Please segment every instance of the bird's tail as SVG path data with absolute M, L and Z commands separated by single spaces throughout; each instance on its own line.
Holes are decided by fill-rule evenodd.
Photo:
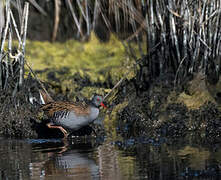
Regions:
M 55 102 L 54 101 L 50 95 L 49 96 L 48 92 L 46 92 L 43 90 L 39 90 L 41 104 L 46 104 L 51 102 Z

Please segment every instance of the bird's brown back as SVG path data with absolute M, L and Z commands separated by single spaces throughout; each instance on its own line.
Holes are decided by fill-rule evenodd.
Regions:
M 68 102 L 56 101 L 54 102 L 50 102 L 44 105 L 39 109 L 43 110 L 46 114 L 47 116 L 52 117 L 53 117 L 54 113 L 60 111 L 74 111 L 76 115 L 89 115 L 90 113 L 90 107 L 86 104 L 79 102 Z

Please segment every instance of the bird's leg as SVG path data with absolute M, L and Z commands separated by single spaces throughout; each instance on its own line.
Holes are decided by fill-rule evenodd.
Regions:
M 53 123 L 49 123 L 47 124 L 46 124 L 48 128 L 53 128 L 60 129 L 63 134 L 64 134 L 64 138 L 67 138 L 68 137 L 68 133 L 62 126 L 58 126 L 51 124 Z

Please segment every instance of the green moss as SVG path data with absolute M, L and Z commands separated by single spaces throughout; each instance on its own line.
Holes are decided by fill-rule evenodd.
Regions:
M 85 74 L 89 75 L 92 81 L 103 81 L 107 78 L 108 74 L 113 75 L 113 79 L 117 80 L 124 74 L 123 66 L 125 59 L 125 53 L 123 45 L 116 38 L 112 37 L 108 43 L 100 43 L 92 33 L 91 39 L 87 42 L 79 42 L 74 40 L 70 40 L 64 43 L 55 43 L 45 42 L 31 41 L 27 41 L 27 52 L 26 56 L 29 62 L 34 70 L 42 70 L 48 68 L 59 69 L 67 66 L 70 70 L 70 74 L 68 75 L 73 75 L 74 73 L 79 72 L 84 75 Z
M 26 46 L 26 58 L 28 62 L 34 71 L 42 71 L 38 75 L 39 79 L 61 86 L 63 91 L 67 88 L 73 92 L 76 89 L 77 85 L 73 84 L 73 80 L 76 76 L 77 72 L 82 79 L 88 78 L 90 82 L 95 83 L 99 83 L 110 82 L 115 85 L 127 72 L 131 72 L 127 76 L 128 79 L 132 78 L 135 74 L 132 68 L 134 61 L 127 57 L 125 51 L 124 47 L 120 41 L 113 36 L 110 39 L 107 43 L 103 43 L 99 42 L 94 34 L 92 34 L 90 40 L 87 42 L 81 42 L 73 40 L 68 41 L 63 43 L 55 42 L 56 43 L 33 41 L 27 41 Z M 48 72 L 53 73 L 54 79 L 48 77 Z
M 93 94 L 96 94 L 94 93 L 99 94 L 100 94 L 104 96 L 105 89 L 104 88 L 92 87 L 84 87 L 81 91 L 81 95 L 82 93 L 83 97 L 88 97 L 88 98 L 93 96 Z
M 201 91 L 198 92 L 191 96 L 184 93 L 184 92 L 180 94 L 178 98 L 178 102 L 184 103 L 189 109 L 197 109 L 206 103 L 210 101 L 211 102 L 215 103 L 214 99 L 211 96 L 207 91 L 205 91 L 199 92 Z

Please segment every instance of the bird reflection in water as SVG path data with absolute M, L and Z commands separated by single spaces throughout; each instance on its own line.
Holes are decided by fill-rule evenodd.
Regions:
M 78 179 L 92 179 L 99 176 L 99 167 L 96 163 L 93 156 L 94 147 L 98 145 L 90 139 L 85 139 L 84 137 L 83 142 L 79 142 L 83 139 L 64 140 L 56 143 L 44 143 L 41 145 L 36 143 L 33 147 L 34 150 L 44 152 L 48 157 L 46 161 L 32 163 L 30 167 L 31 172 L 31 176 L 34 180 L 37 177 L 46 177 L 55 178 L 62 177 L 62 179 L 67 179 L 71 177 L 75 177 Z

